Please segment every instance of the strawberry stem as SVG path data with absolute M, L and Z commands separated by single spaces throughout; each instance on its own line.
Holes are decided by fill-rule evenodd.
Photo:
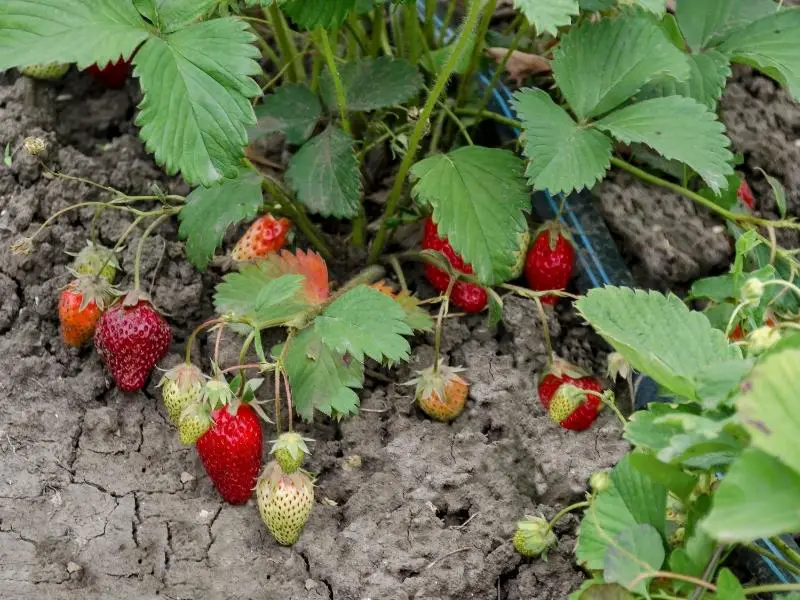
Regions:
M 453 289 L 458 277 L 451 277 L 441 303 L 437 318 L 436 326 L 434 334 L 434 360 L 433 371 L 434 375 L 438 374 L 440 363 L 440 352 L 442 333 L 442 328 L 443 320 L 448 311 L 450 298 Z
M 291 391 L 288 378 L 285 369 L 281 368 L 281 372 L 283 379 L 284 384 L 284 388 L 286 395 L 286 400 L 288 416 L 288 431 L 291 432 L 293 431 L 293 407 Z
M 219 318 L 215 318 L 204 322 L 199 325 L 192 331 L 187 339 L 185 353 L 185 360 L 186 364 L 191 364 L 191 351 L 195 340 L 198 334 L 204 329 L 223 322 L 223 319 Z M 215 357 L 215 364 L 216 362 L 216 355 Z
M 275 422 L 277 434 L 279 437 L 281 433 L 281 396 L 280 387 L 281 369 L 276 367 L 274 374 L 274 390 L 275 412 Z
M 429 120 L 437 103 L 453 73 L 456 69 L 472 37 L 473 31 L 481 14 L 482 2 L 473 0 L 469 5 L 465 20 L 445 63 L 437 75 L 434 86 L 422 109 L 418 120 L 409 140 L 407 151 L 397 171 L 393 185 L 388 196 L 380 227 L 373 241 L 369 254 L 369 262 L 373 264 L 377 262 L 388 239 L 388 222 L 394 215 L 397 209 L 409 171 L 416 158 L 420 143 L 429 126 Z
M 159 225 L 170 215 L 166 214 L 161 214 L 145 229 L 139 241 L 135 257 L 134 270 L 134 292 L 140 292 L 140 282 L 141 260 L 145 241 L 158 225 Z
M 555 525 L 565 516 L 572 511 L 588 507 L 592 504 L 588 501 L 581 501 L 568 506 L 559 511 L 548 524 L 548 526 L 543 536 L 546 537 L 552 530 Z

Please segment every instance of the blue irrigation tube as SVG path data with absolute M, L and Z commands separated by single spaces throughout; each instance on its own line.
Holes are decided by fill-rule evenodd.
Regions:
M 576 252 L 579 271 L 576 284 L 581 291 L 606 285 L 634 287 L 635 282 L 626 265 L 590 194 L 586 190 L 569 195 L 565 200 L 562 195 L 554 196 L 546 190 L 532 194 L 532 206 L 537 216 L 543 219 L 550 219 L 557 215 L 562 201 L 564 209 L 559 219 L 572 233 L 577 245 Z M 512 107 L 512 93 L 503 82 L 498 82 L 492 92 L 489 109 L 505 117 L 516 119 L 516 114 Z M 657 385 L 649 377 L 639 376 L 635 404 L 638 409 L 646 407 L 650 402 L 659 401 Z M 780 583 L 800 582 L 800 577 L 783 569 L 769 558 L 758 555 L 761 561 Z M 455 37 L 454 30 L 446 26 L 438 15 L 434 15 L 434 26 L 438 33 L 444 28 L 443 43 L 450 43 Z M 476 76 L 479 86 L 485 89 L 490 85 L 494 76 L 494 71 L 483 71 Z M 786 558 L 769 539 L 761 539 L 757 543 L 782 559 Z M 498 126 L 499 132 L 506 137 L 517 138 L 521 133 L 517 128 Z M 417 0 L 418 15 L 422 21 L 425 17 L 425 0 Z M 790 545 L 797 547 L 790 535 L 783 539 Z

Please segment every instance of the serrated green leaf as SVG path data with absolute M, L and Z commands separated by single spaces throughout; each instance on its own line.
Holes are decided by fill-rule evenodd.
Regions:
M 314 324 L 315 331 L 332 352 L 342 355 L 349 354 L 362 363 L 366 355 L 379 363 L 387 360 L 394 362 L 407 359 L 410 351 L 410 345 L 403 336 L 412 334 L 412 330 L 406 323 L 406 315 L 401 306 L 390 297 L 366 285 L 359 285 L 345 293 L 328 306 L 322 314 L 315 319 Z
M 419 306 L 419 299 L 407 292 L 402 292 L 395 297 L 397 302 L 405 312 L 405 323 L 415 331 L 431 331 L 433 328 L 433 321 L 429 313 Z
M 222 18 L 193 25 L 162 37 L 152 37 L 139 50 L 134 59 L 135 74 L 140 80 L 144 95 L 136 121 L 148 149 L 169 174 L 180 172 L 189 184 L 209 186 L 223 179 L 236 177 L 247 140 L 246 127 L 255 123 L 255 115 L 248 99 L 260 94 L 260 87 L 248 76 L 260 73 L 260 67 L 253 59 L 260 54 L 252 43 L 256 37 L 243 22 L 232 18 Z
M 797 391 L 800 387 L 800 350 L 788 350 L 777 354 L 769 356 L 756 366 L 750 378 L 747 391 L 741 394 L 736 403 L 742 421 L 751 436 L 751 445 L 778 458 L 800 475 L 800 454 L 797 450 L 797 436 L 800 429 L 800 405 L 797 398 Z
M 104 64 L 115 61 L 121 57 L 129 58 L 138 45 L 148 38 L 147 25 L 131 2 L 115 0 L 3 0 L 0 4 L 0 72 L 12 67 L 21 67 L 52 62 L 76 63 L 80 70 L 96 63 Z
M 716 50 L 712 49 L 699 54 L 690 54 L 686 56 L 690 70 L 689 78 L 682 82 L 667 78 L 654 82 L 645 88 L 640 96 L 643 98 L 669 96 L 677 95 L 692 98 L 705 105 L 714 111 L 725 87 L 726 82 L 731 73 L 730 60 L 726 55 Z
M 701 2 L 690 0 L 680 0 L 677 5 L 676 17 L 687 42 L 692 50 L 699 51 L 719 40 L 721 36 L 736 28 L 774 12 L 777 7 L 774 0 L 705 0 Z
M 316 409 L 326 415 L 340 417 L 358 413 L 359 398 L 354 390 L 363 387 L 363 364 L 353 359 L 345 359 L 342 355 L 333 353 L 323 342 L 315 328 L 309 327 L 300 332 L 289 344 L 284 363 L 293 394 L 293 402 L 296 412 L 306 421 L 311 421 Z
M 186 241 L 186 256 L 200 271 L 205 270 L 216 249 L 221 242 L 228 227 L 241 221 L 254 218 L 264 200 L 261 191 L 262 177 L 255 171 L 249 170 L 241 173 L 236 179 L 225 181 L 217 186 L 209 188 L 198 187 L 187 198 L 187 203 L 178 215 L 180 221 L 179 236 Z
M 631 461 L 630 455 L 626 455 L 615 467 L 611 472 L 611 482 L 637 523 L 648 524 L 652 526 L 661 534 L 665 533 L 666 513 L 666 503 L 667 489 L 658 482 L 635 468 Z
M 310 308 L 303 295 L 303 276 L 296 274 L 280 274 L 269 261 L 260 261 L 256 263 L 242 265 L 240 271 L 228 274 L 216 288 L 214 299 L 216 312 L 220 315 L 228 315 L 237 319 L 245 319 L 258 328 L 287 324 L 293 322 Z
M 665 296 L 659 293 L 611 286 L 592 290 L 575 304 L 581 314 L 605 340 L 621 353 L 634 369 L 650 376 L 658 383 L 677 395 L 697 400 L 695 379 L 698 373 L 715 363 L 741 358 L 741 352 L 736 346 L 730 345 L 722 332 L 713 328 L 703 313 L 691 311 L 674 295 Z
M 667 489 L 635 470 L 626 455 L 611 472 L 611 485 L 606 491 L 599 493 L 584 514 L 580 527 L 577 546 L 575 551 L 578 562 L 589 571 L 598 570 L 604 568 L 604 558 L 615 537 L 636 524 L 649 524 L 657 530 L 664 528 Z M 649 508 L 640 503 L 650 504 Z
M 732 406 L 731 397 L 745 377 L 752 369 L 753 364 L 752 360 L 733 360 L 716 363 L 698 373 L 697 378 L 697 392 L 703 407 L 708 410 L 716 409 L 722 406 Z
M 697 483 L 697 478 L 683 471 L 679 466 L 666 463 L 659 460 L 654 455 L 635 450 L 630 456 L 631 465 L 641 474 L 657 482 L 673 493 L 683 501 L 687 502 Z
M 297 24 L 309 30 L 319 27 L 328 29 L 338 27 L 343 23 L 349 13 L 355 8 L 356 0 L 285 0 L 282 4 L 283 11 Z
M 148 19 L 153 23 L 157 25 L 158 23 L 158 0 L 133 0 L 133 4 L 140 14 Z
M 666 4 L 665 0 L 634 0 L 636 5 L 653 14 L 660 17 L 665 14 L 666 10 Z
M 404 103 L 420 91 L 423 83 L 421 75 L 415 65 L 405 60 L 384 56 L 376 59 L 367 58 L 345 63 L 339 67 L 339 72 L 345 91 L 347 109 L 355 111 L 368 111 Z M 333 109 L 338 109 L 334 86 L 330 73 L 326 68 L 320 80 L 320 90 L 326 105 Z
M 528 20 L 536 27 L 538 33 L 549 33 L 555 36 L 558 32 L 558 28 L 570 24 L 573 17 L 579 14 L 578 0 L 514 0 L 515 7 L 523 12 Z
M 722 568 L 718 575 L 716 585 L 717 589 L 713 596 L 714 600 L 746 600 L 745 590 L 734 574 L 727 568 Z
M 638 92 L 648 83 L 656 79 L 669 77 L 682 81 L 689 77 L 689 68 L 685 55 L 669 42 L 660 27 L 649 18 L 634 16 L 624 16 L 613 19 L 606 19 L 593 23 L 588 20 L 573 29 L 563 37 L 552 62 L 553 72 L 557 83 L 575 114 L 580 118 L 599 116 L 615 108 Z
M 351 136 L 331 124 L 325 131 L 308 141 L 292 158 L 285 176 L 300 200 L 310 212 L 327 217 L 352 218 L 358 214 L 360 206 L 360 177 L 359 164 L 354 151 L 354 142 Z
M 758 169 L 766 179 L 770 186 L 780 215 L 784 219 L 786 216 L 787 206 L 786 193 L 785 189 L 781 182 L 767 173 L 763 169 L 759 168 Z
M 715 492 L 711 511 L 700 526 L 716 539 L 722 542 L 749 542 L 759 538 L 800 530 L 800 511 L 797 506 L 800 495 L 800 475 L 790 467 L 765 452 L 752 448 L 747 450 L 733 464 Z
M 646 595 L 649 578 L 643 578 L 644 575 L 654 573 L 659 570 L 665 559 L 665 553 L 661 536 L 657 530 L 648 524 L 638 524 L 628 528 L 615 537 L 605 556 L 604 563 L 604 580 L 613 583 L 618 583 L 629 590 Z
M 675 412 L 681 412 L 689 408 L 684 405 L 679 407 L 663 404 L 651 403 L 647 409 L 633 413 L 625 427 L 624 438 L 631 442 L 636 447 L 649 449 L 658 452 L 667 447 L 675 436 L 683 432 L 682 426 L 673 422 L 662 420 L 662 416 Z
M 160 0 L 158 4 L 158 16 L 161 24 L 165 31 L 174 31 L 197 20 L 219 4 L 219 0 Z
M 523 123 L 524 137 L 524 154 L 529 160 L 526 173 L 530 184 L 537 190 L 548 190 L 553 193 L 566 193 L 586 187 L 590 188 L 604 176 L 610 164 L 612 142 L 606 135 L 594 129 L 580 126 L 542 90 L 529 88 L 518 91 L 514 97 L 514 106 Z
M 696 171 L 715 192 L 727 186 L 727 177 L 734 172 L 729 163 L 733 156 L 729 149 L 730 141 L 724 134 L 725 127 L 706 106 L 692 99 L 680 95 L 646 100 L 614 111 L 595 123 L 596 128 L 605 131 L 624 143 L 644 143 L 667 158 L 681 161 Z
M 322 108 L 318 98 L 306 85 L 289 83 L 281 86 L 272 94 L 265 96 L 260 104 L 256 107 L 255 112 L 258 121 L 256 126 L 250 129 L 249 136 L 251 142 L 264 136 L 279 132 L 284 133 L 289 143 L 299 145 L 306 141 L 313 132 L 316 125 L 322 114 Z
M 469 145 L 443 155 L 433 156 L 416 163 L 410 171 L 417 180 L 412 190 L 414 197 L 420 202 L 433 208 L 433 219 L 440 234 L 447 237 L 454 250 L 462 256 L 467 263 L 471 264 L 477 277 L 487 285 L 513 278 L 520 237 L 527 228 L 525 213 L 530 211 L 530 197 L 522 176 L 523 162 L 509 151 Z
M 745 27 L 736 30 L 720 45 L 720 50 L 731 55 L 733 62 L 748 65 L 756 68 L 785 86 L 796 100 L 800 102 L 800 43 L 800 7 L 791 7 L 761 19 Z

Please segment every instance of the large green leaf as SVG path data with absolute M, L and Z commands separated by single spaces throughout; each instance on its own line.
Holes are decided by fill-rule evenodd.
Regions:
M 694 100 L 679 95 L 646 100 L 615 111 L 595 123 L 596 127 L 605 131 L 624 143 L 644 143 L 668 159 L 678 160 L 686 164 L 701 176 L 711 189 L 718 191 L 727 186 L 727 177 L 734 172 L 730 162 L 733 156 L 728 148 L 730 141 L 724 134 L 725 127 L 706 106 Z
M 685 55 L 667 40 L 661 28 L 649 18 L 628 15 L 612 19 L 604 19 L 598 22 L 586 21 L 565 35 L 555 53 L 552 65 L 556 81 L 572 109 L 580 119 L 601 115 L 617 107 L 651 81 L 667 76 L 682 81 L 689 77 L 689 68 Z
M 640 473 L 661 484 L 683 501 L 687 502 L 697 483 L 697 478 L 687 473 L 677 465 L 668 464 L 657 459 L 654 455 L 637 450 L 630 455 L 631 465 Z
M 322 133 L 308 141 L 291 159 L 286 177 L 300 200 L 310 212 L 328 217 L 351 218 L 357 215 L 360 207 L 360 177 L 359 164 L 354 151 L 354 143 L 352 137 L 332 124 Z
M 749 379 L 749 384 L 738 399 L 736 405 L 743 423 L 751 435 L 751 445 L 776 457 L 800 474 L 800 454 L 797 447 L 797 438 L 800 431 L 800 403 L 797 398 L 800 388 L 800 350 L 787 350 L 766 358 L 754 369 Z
M 291 17 L 294 22 L 303 27 L 310 30 L 317 27 L 332 28 L 340 26 L 344 21 L 349 13 L 355 8 L 356 0 L 284 0 L 280 3 L 284 12 Z
M 747 449 L 731 467 L 715 492 L 712 509 L 701 525 L 712 537 L 723 542 L 749 542 L 759 538 L 800 530 L 800 510 L 797 505 L 800 494 L 800 474 L 774 457 L 757 449 Z
M 227 181 L 210 188 L 198 187 L 187 198 L 187 203 L 179 214 L 180 225 L 179 236 L 186 241 L 186 253 L 189 260 L 200 270 L 205 270 L 216 249 L 221 242 L 228 227 L 246 219 L 252 219 L 257 213 L 263 201 L 261 189 L 262 178 L 257 172 L 251 170 L 241 173 L 236 179 Z
M 303 276 L 298 274 L 281 274 L 275 271 L 268 262 L 263 261 L 255 263 L 242 265 L 240 271 L 228 274 L 218 286 L 214 297 L 215 307 L 218 314 L 246 320 L 254 327 L 261 328 L 291 323 L 310 308 L 303 294 Z
M 607 552 L 604 561 L 604 578 L 607 582 L 618 583 L 627 589 L 642 594 L 646 594 L 649 578 L 643 578 L 644 575 L 653 573 L 659 570 L 665 559 L 665 552 L 662 538 L 658 531 L 649 524 L 638 524 L 630 527 L 619 534 L 614 540 Z
M 579 11 L 578 0 L 514 0 L 515 7 L 521 10 L 527 18 L 536 28 L 538 33 L 549 33 L 556 36 L 559 27 L 569 25 L 573 17 L 577 15 Z
M 720 46 L 721 50 L 731 55 L 733 62 L 745 64 L 758 69 L 787 87 L 796 100 L 800 101 L 800 26 L 800 7 L 792 7 L 763 18 L 747 26 L 735 30 Z
M 541 89 L 522 89 L 515 94 L 514 106 L 523 123 L 524 137 L 524 152 L 529 161 L 526 172 L 530 184 L 537 190 L 547 189 L 553 193 L 568 192 L 585 187 L 590 188 L 603 177 L 609 167 L 612 148 L 611 140 L 598 130 L 579 125 Z
M 713 43 L 726 33 L 735 28 L 774 12 L 776 8 L 775 0 L 704 0 L 700 2 L 693 0 L 679 0 L 676 13 L 678 23 L 687 42 L 694 51 L 698 51 Z
M 158 16 L 160 23 L 165 31 L 173 31 L 178 29 L 201 18 L 219 5 L 219 0 L 159 0 L 158 5 Z
M 311 421 L 316 409 L 326 415 L 340 417 L 354 414 L 358 411 L 359 398 L 354 390 L 363 387 L 363 363 L 333 352 L 324 343 L 314 327 L 308 327 L 300 332 L 289 344 L 284 363 L 293 394 L 293 403 L 298 414 L 306 421 Z
M 619 534 L 637 524 L 647 524 L 653 526 L 656 531 L 664 532 L 667 489 L 635 469 L 626 455 L 613 469 L 611 475 L 611 486 L 605 491 L 600 493 L 585 512 L 580 527 L 576 555 L 579 562 L 588 570 L 598 570 L 603 568 L 607 551 Z
M 712 49 L 698 54 L 691 54 L 687 55 L 690 72 L 688 79 L 684 81 L 678 81 L 668 78 L 656 81 L 646 87 L 641 94 L 642 98 L 678 95 L 690 97 L 706 105 L 710 110 L 715 110 L 717 103 L 723 92 L 727 79 L 731 75 L 730 58 L 717 50 Z
M 713 597 L 716 600 L 746 600 L 744 588 L 730 569 L 724 568 L 719 571 L 716 584 L 716 592 Z
M 508 151 L 477 146 L 461 147 L 447 155 L 437 155 L 418 162 L 412 168 L 412 174 L 417 180 L 412 191 L 417 200 L 433 207 L 433 219 L 440 234 L 447 237 L 452 246 L 473 268 L 478 278 L 489 285 L 513 278 L 520 237 L 527 228 L 525 213 L 530 210 L 530 199 L 522 175 L 522 161 Z
M 322 108 L 318 98 L 306 85 L 289 83 L 281 86 L 272 94 L 265 96 L 261 104 L 256 107 L 255 112 L 258 121 L 256 126 L 250 129 L 249 136 L 251 142 L 264 136 L 279 132 L 284 133 L 289 143 L 298 145 L 304 143 L 313 132 L 316 125 L 322 114 Z
M 696 400 L 696 375 L 718 362 L 741 358 L 741 351 L 735 346 L 729 344 L 723 332 L 713 328 L 702 312 L 690 311 L 677 296 L 610 286 L 592 290 L 576 302 L 577 309 L 599 334 L 624 356 L 633 368 L 650 376 L 658 383 L 677 395 Z
M 389 296 L 366 285 L 360 285 L 348 291 L 332 303 L 314 320 L 314 329 L 326 345 L 334 352 L 341 355 L 349 354 L 362 363 L 366 355 L 378 362 L 407 360 L 410 350 L 409 342 L 402 336 L 413 334 L 412 329 L 406 323 L 406 314 L 401 305 Z
M 386 56 L 375 59 L 367 58 L 349 62 L 339 67 L 339 72 L 345 91 L 346 103 L 348 110 L 367 111 L 404 103 L 420 91 L 423 83 L 421 75 L 415 65 L 403 59 L 396 59 Z M 338 107 L 333 80 L 327 68 L 320 80 L 320 89 L 325 103 L 332 108 Z
M 140 79 L 144 95 L 136 121 L 148 149 L 171 175 L 180 171 L 188 183 L 209 186 L 224 178 L 236 178 L 247 139 L 246 127 L 255 123 L 255 115 L 248 99 L 260 94 L 260 88 L 249 76 L 261 72 L 254 58 L 260 54 L 252 43 L 256 37 L 243 22 L 232 18 L 222 18 L 193 25 L 168 35 L 150 38 L 139 50 L 134 59 L 135 73 Z
M 148 36 L 147 25 L 130 1 L 112 0 L 1 0 L 0 5 L 0 72 L 14 66 L 20 67 L 51 62 L 75 62 L 80 70 L 96 63 L 104 64 L 110 61 L 115 61 L 121 56 L 128 58 L 133 52 Z

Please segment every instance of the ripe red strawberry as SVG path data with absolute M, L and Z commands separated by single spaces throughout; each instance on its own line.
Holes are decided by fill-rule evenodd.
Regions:
M 288 235 L 292 227 L 292 222 L 288 219 L 282 217 L 276 218 L 269 214 L 265 214 L 252 223 L 248 229 L 235 246 L 231 254 L 232 258 L 237 261 L 249 261 L 261 259 L 274 252 L 278 251 L 284 247 Z
M 597 417 L 602 404 L 600 396 L 593 394 L 587 394 L 585 390 L 570 383 L 560 385 L 552 397 L 549 408 L 549 415 L 552 420 L 558 423 L 564 428 L 569 430 L 580 431 L 587 429 Z
M 61 333 L 63 341 L 70 346 L 79 347 L 90 339 L 95 331 L 97 323 L 111 298 L 111 288 L 102 279 L 93 277 L 80 277 L 70 283 L 61 293 L 58 307 Z
M 166 354 L 172 338 L 172 331 L 164 317 L 157 312 L 149 301 L 132 292 L 124 301 L 113 306 L 100 316 L 95 334 L 95 345 L 101 358 L 107 366 L 118 387 L 124 391 L 136 391 L 143 388 L 150 372 L 156 364 Z
M 440 238 L 435 225 L 429 216 L 424 222 L 424 231 L 421 248 L 436 251 L 444 255 L 455 270 L 467 274 L 473 274 L 472 266 L 468 264 L 453 250 L 446 237 Z M 466 313 L 477 313 L 483 310 L 487 303 L 487 293 L 483 288 L 475 284 L 459 280 L 454 284 L 451 294 L 451 302 Z M 427 263 L 424 268 L 425 276 L 433 287 L 440 292 L 446 291 L 450 281 L 449 275 L 444 271 Z
M 553 221 L 546 224 L 536 236 L 527 255 L 525 270 L 525 276 L 530 288 L 535 291 L 554 290 L 562 290 L 566 288 L 572 275 L 575 259 L 575 253 L 572 243 L 564 234 L 563 230 L 558 222 Z M 540 298 L 543 303 L 552 305 L 557 302 L 558 297 L 551 295 Z
M 243 504 L 249 499 L 256 484 L 261 465 L 263 434 L 258 416 L 249 405 L 235 402 L 214 410 L 212 414 L 213 426 L 197 440 L 196 447 L 206 472 L 223 498 L 231 504 Z
M 746 180 L 742 179 L 737 192 L 737 196 L 741 202 L 745 205 L 752 211 L 755 207 L 755 200 L 751 189 L 749 185 Z
M 571 364 L 562 358 L 555 357 L 550 371 L 544 374 L 539 381 L 538 388 L 538 395 L 541 403 L 545 410 L 549 409 L 552 397 L 561 385 L 565 383 L 570 383 L 582 389 L 594 391 L 602 393 L 603 387 L 599 380 L 591 376 L 576 366 Z
M 109 88 L 116 89 L 122 88 L 129 77 L 131 66 L 130 62 L 120 58 L 115 63 L 109 62 L 102 68 L 96 64 L 91 66 L 86 70 L 89 74 Z

